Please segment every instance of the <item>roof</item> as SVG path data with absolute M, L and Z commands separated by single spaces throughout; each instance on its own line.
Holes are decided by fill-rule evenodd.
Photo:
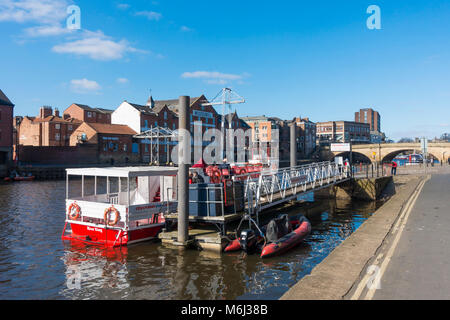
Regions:
M 82 123 L 82 121 L 75 119 L 71 118 L 66 120 L 60 117 L 54 116 L 55 115 L 51 115 L 41 119 L 43 118 L 35 117 L 25 117 L 34 122 L 44 122 L 71 123 Z
M 155 101 L 155 107 L 161 108 L 160 109 L 160 110 L 166 105 L 171 111 L 177 114 L 179 113 L 179 99 L 174 99 L 170 100 L 161 100 Z M 195 103 L 201 98 L 204 97 L 203 95 L 199 97 L 191 97 L 190 100 L 190 106 L 191 106 Z
M 101 108 L 93 108 L 87 105 L 77 103 L 73 103 L 73 105 L 75 105 L 79 107 L 84 110 L 95 112 L 97 112 L 105 114 L 111 114 L 115 111 L 113 110 L 112 110 Z
M 107 134 L 117 134 L 130 135 L 134 135 L 137 133 L 127 125 L 112 124 L 94 123 L 87 123 L 85 124 L 89 126 L 93 129 L 98 133 Z
M 178 99 L 162 100 L 154 100 L 150 96 L 148 103 L 152 101 L 153 103 L 153 107 L 146 105 L 142 105 L 131 103 L 127 101 L 126 102 L 133 107 L 142 113 L 150 115 L 155 115 L 159 114 L 164 107 L 167 106 L 169 110 L 173 112 L 177 115 L 179 113 L 179 109 L 178 105 L 179 101 Z M 201 98 L 204 97 L 203 95 L 199 97 L 194 97 L 190 98 L 190 107 Z
M 118 167 L 96 168 L 87 168 L 65 169 L 68 175 L 100 176 L 119 177 L 126 177 L 151 176 L 173 176 L 177 175 L 178 171 L 177 167 L 146 166 L 144 167 Z
M 14 105 L 9 99 L 2 91 L 0 88 L 0 105 L 14 106 Z
M 131 103 L 126 101 L 127 103 L 140 112 L 145 114 L 152 115 L 156 115 L 156 113 L 152 111 L 152 109 L 150 107 L 142 105 Z

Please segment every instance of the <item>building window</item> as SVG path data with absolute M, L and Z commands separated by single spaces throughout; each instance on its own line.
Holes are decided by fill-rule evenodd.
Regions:
M 124 144 L 123 149 L 124 152 L 127 152 L 127 144 Z
M 55 129 L 58 130 L 60 129 L 60 124 L 55 124 Z
M 92 113 L 91 112 L 87 112 L 87 116 L 88 118 L 92 117 Z
M 167 120 L 167 111 L 165 111 L 164 114 L 164 120 Z
M 74 130 L 73 129 L 72 125 L 68 125 L 68 130 L 70 131 Z
M 158 124 L 156 120 L 155 123 L 155 127 L 158 127 Z
M 60 135 L 61 134 L 57 133 L 55 135 L 55 140 L 58 141 L 60 140 Z
M 148 128 L 148 120 L 144 120 L 144 127 L 147 128 Z

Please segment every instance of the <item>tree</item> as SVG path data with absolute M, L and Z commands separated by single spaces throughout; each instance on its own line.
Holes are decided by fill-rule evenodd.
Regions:
M 409 138 L 403 137 L 405 138 L 400 138 L 402 139 L 398 140 L 398 143 L 412 143 L 415 141 L 411 138 Z
M 445 133 L 441 135 L 440 139 L 441 141 L 445 141 L 450 142 L 450 133 Z

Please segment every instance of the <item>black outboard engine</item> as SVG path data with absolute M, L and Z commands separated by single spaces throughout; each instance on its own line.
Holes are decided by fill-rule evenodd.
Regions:
M 257 237 L 254 231 L 250 229 L 245 229 L 247 230 L 242 230 L 240 236 L 239 240 L 242 250 L 248 253 L 256 249 L 257 245 Z

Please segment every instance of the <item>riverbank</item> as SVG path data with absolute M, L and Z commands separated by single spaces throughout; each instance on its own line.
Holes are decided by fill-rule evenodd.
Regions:
M 365 275 L 365 268 L 375 255 L 392 228 L 400 213 L 419 185 L 424 178 L 423 176 L 396 176 L 393 181 L 382 194 L 391 198 L 367 220 L 351 235 L 334 250 L 306 276 L 293 286 L 282 296 L 280 300 L 331 300 L 348 299 L 351 292 Z

